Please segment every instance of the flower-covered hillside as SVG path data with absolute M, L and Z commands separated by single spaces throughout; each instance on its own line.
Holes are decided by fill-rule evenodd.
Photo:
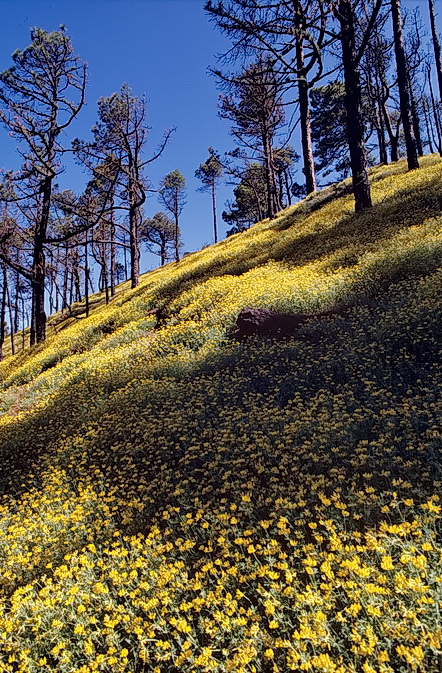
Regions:
M 356 216 L 345 187 L 316 195 L 243 233 L 144 276 L 136 291 L 122 287 L 111 305 L 98 307 L 87 320 L 75 306 L 76 319 L 58 325 L 45 344 L 2 362 L 0 436 L 2 459 L 0 523 L 0 670 L 31 672 L 120 671 L 170 673 L 181 671 L 322 671 L 359 672 L 438 671 L 442 662 L 442 549 L 440 536 L 442 344 L 442 306 L 441 159 L 430 155 L 419 171 L 408 173 L 403 162 L 372 173 L 374 208 Z M 296 340 L 251 339 L 238 344 L 227 335 L 240 309 L 249 304 L 295 313 L 339 306 L 337 315 L 305 324 Z

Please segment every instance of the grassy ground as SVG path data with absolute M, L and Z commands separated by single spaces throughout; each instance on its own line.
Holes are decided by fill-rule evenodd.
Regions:
M 99 296 L 89 319 L 78 304 L 75 318 L 51 326 L 46 343 L 0 362 L 0 442 L 2 454 L 0 484 L 0 671 L 79 673 L 125 671 L 134 673 L 319 671 L 364 672 L 439 671 L 442 664 L 442 552 L 440 535 L 442 339 L 442 161 L 434 155 L 423 158 L 421 170 L 408 173 L 404 162 L 372 170 L 373 209 L 356 216 L 347 184 L 324 191 L 238 235 L 143 276 L 136 291 L 120 285 L 116 299 L 106 307 Z M 250 304 L 293 313 L 339 307 L 338 315 L 304 325 L 297 339 L 232 341 L 228 334 L 240 309 Z M 160 322 L 147 312 L 160 308 Z

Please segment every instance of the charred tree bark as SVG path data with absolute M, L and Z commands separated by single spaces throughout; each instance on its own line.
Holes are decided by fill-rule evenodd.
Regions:
M 378 100 L 378 106 L 376 112 L 378 126 L 377 133 L 378 137 L 379 155 L 379 159 L 381 164 L 388 164 L 388 160 L 387 149 L 385 139 L 385 128 L 381 106 Z
M 362 103 L 359 71 L 356 59 L 356 47 L 353 8 L 350 0 L 339 0 L 337 16 L 340 23 L 341 33 L 342 55 L 344 71 L 346 121 L 347 133 L 350 155 L 350 159 L 356 212 L 362 211 L 372 206 L 370 187 L 368 177 L 368 166 L 364 138 L 364 126 L 362 112 Z
M 0 361 L 3 360 L 3 347 L 5 336 L 5 322 L 6 312 L 7 290 L 7 273 L 6 266 L 4 263 L 3 268 L 3 274 L 2 293 L 0 311 Z
M 307 195 L 317 190 L 317 186 L 315 170 L 311 137 L 310 114 L 310 110 L 308 94 L 308 85 L 306 77 L 305 68 L 302 30 L 303 28 L 303 19 L 299 1 L 297 0 L 295 4 L 295 27 L 297 31 L 296 40 L 296 55 L 298 78 L 298 90 L 299 108 L 301 131 L 301 139 L 303 158 L 303 165 L 305 177 Z
M 43 195 L 41 216 L 36 225 L 34 237 L 33 265 L 32 269 L 34 293 L 34 313 L 35 339 L 37 343 L 44 341 L 46 334 L 46 314 L 44 309 L 46 264 L 44 249 L 44 242 L 46 235 L 49 217 L 52 189 L 52 177 L 48 176 L 44 179 L 43 188 Z
M 216 188 L 215 179 L 213 179 L 212 182 L 211 186 L 212 204 L 213 213 L 214 233 L 214 243 L 217 243 L 217 223 L 216 202 Z
M 273 219 L 279 210 L 278 195 L 277 191 L 275 170 L 269 130 L 265 119 L 263 121 L 262 141 L 264 152 L 264 163 L 266 183 L 267 199 L 267 217 Z
M 410 109 L 412 121 L 413 130 L 416 144 L 416 149 L 419 156 L 423 156 L 423 150 L 418 111 L 417 108 L 417 104 L 413 89 L 411 78 L 408 75 L 407 79 L 408 81 L 408 85 L 410 100 Z
M 423 103 L 423 107 L 425 123 L 427 134 L 428 142 L 430 153 L 434 153 L 434 150 L 432 142 L 432 134 L 430 128 L 428 116 L 428 110 L 426 101 L 424 98 Z
M 115 297 L 115 264 L 116 260 L 115 245 L 115 227 L 113 211 L 111 211 L 110 241 L 110 283 L 111 297 Z
M 440 121 L 436 105 L 432 84 L 431 79 L 431 71 L 430 66 L 427 71 L 427 76 L 433 113 L 437 137 L 437 148 L 441 157 L 442 155 L 442 139 L 441 135 Z
M 419 168 L 416 145 L 416 140 L 414 135 L 409 94 L 407 83 L 407 71 L 403 38 L 400 0 L 391 0 L 393 30 L 394 38 L 396 62 L 402 123 L 404 132 L 407 155 L 408 170 L 413 170 Z
M 139 208 L 136 201 L 136 187 L 133 179 L 129 177 L 130 208 L 129 206 L 129 241 L 130 251 L 131 273 L 131 287 L 135 289 L 138 285 L 139 279 L 139 261 L 140 255 L 138 241 L 138 230 Z
M 14 337 L 15 333 L 14 326 L 14 320 L 10 292 L 9 285 L 7 285 L 7 302 L 9 310 L 10 331 L 11 347 L 11 351 L 12 355 L 15 355 L 15 346 Z
M 85 292 L 84 290 L 85 298 L 85 305 L 86 317 L 90 316 L 89 315 L 89 285 L 88 287 L 89 279 L 89 268 L 88 257 L 89 253 L 88 246 L 88 232 L 86 229 L 85 236 L 85 262 L 84 267 L 85 275 L 84 282 Z
M 436 70 L 437 74 L 439 89 L 439 97 L 442 101 L 442 69 L 441 48 L 438 37 L 437 32 L 435 18 L 434 4 L 434 0 L 428 0 L 432 38 L 433 45 L 435 57 Z

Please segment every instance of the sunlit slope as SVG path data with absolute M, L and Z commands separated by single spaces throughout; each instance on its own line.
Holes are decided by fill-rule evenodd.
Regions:
M 0 529 L 0 671 L 150 671 L 157 673 L 183 671 L 439 671 L 441 648 L 442 569 L 440 536 L 442 340 L 442 161 L 435 155 L 423 158 L 421 170 L 408 173 L 404 162 L 372 170 L 373 210 L 356 215 L 346 185 L 320 193 L 243 233 L 144 276 L 136 291 L 123 286 L 110 306 L 97 306 L 88 320 L 77 305 L 76 317 L 54 326 L 46 344 L 1 362 L 0 435 L 2 458 Z M 308 322 L 297 341 L 250 340 L 239 345 L 227 337 L 240 309 L 251 304 L 293 313 L 339 306 L 336 317 Z M 148 311 L 160 308 L 159 323 Z

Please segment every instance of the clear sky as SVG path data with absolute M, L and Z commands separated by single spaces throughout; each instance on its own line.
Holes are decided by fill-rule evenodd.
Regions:
M 50 31 L 65 23 L 77 54 L 88 63 L 87 105 L 66 132 L 66 147 L 74 136 L 87 139 L 97 116 L 96 102 L 100 96 L 109 96 L 127 82 L 136 96 L 146 95 L 149 101 L 148 118 L 151 127 L 150 150 L 154 152 L 165 130 L 173 126 L 178 127 L 162 157 L 148 167 L 148 177 L 156 188 L 162 176 L 177 167 L 187 180 L 187 202 L 181 217 L 181 228 L 186 251 L 196 250 L 213 239 L 210 195 L 196 192 L 200 184 L 193 173 L 207 157 L 207 149 L 210 145 L 222 153 L 234 147 L 229 134 L 229 122 L 220 119 L 217 114 L 218 93 L 214 78 L 207 75 L 207 67 L 216 65 L 215 55 L 226 50 L 230 44 L 209 21 L 203 9 L 204 0 L 0 0 L 1 19 L 0 30 L 0 71 L 12 66 L 11 54 L 18 48 L 23 49 L 30 43 L 30 28 L 38 26 Z M 14 141 L 0 127 L 0 168 L 18 168 L 18 161 Z M 78 166 L 70 162 L 65 173 L 59 180 L 60 187 L 80 192 L 84 188 L 86 177 Z M 222 186 L 219 191 L 218 203 L 220 235 L 226 230 L 220 216 L 226 199 L 232 197 L 232 186 Z M 151 216 L 161 208 L 154 194 L 145 204 L 146 215 Z M 411 8 L 419 4 L 423 19 L 427 23 L 426 1 L 404 0 L 404 7 Z M 293 137 L 294 145 L 300 151 L 298 139 Z
M 136 96 L 146 95 L 148 99 L 148 123 L 152 128 L 149 139 L 150 153 L 154 152 L 167 128 L 178 127 L 162 157 L 148 167 L 147 175 L 156 188 L 163 175 L 178 168 L 187 181 L 187 202 L 181 217 L 181 228 L 186 250 L 194 250 L 213 240 L 211 196 L 196 191 L 201 184 L 194 176 L 195 171 L 207 158 L 207 147 L 212 146 L 222 153 L 234 147 L 229 136 L 229 124 L 217 116 L 218 93 L 214 78 L 207 75 L 207 67 L 216 65 L 215 54 L 226 49 L 228 43 L 209 21 L 203 10 L 203 0 L 0 0 L 1 19 L 0 34 L 0 71 L 12 66 L 11 54 L 18 48 L 23 49 L 30 43 L 30 28 L 38 26 L 50 31 L 64 23 L 72 40 L 75 52 L 88 63 L 87 105 L 66 132 L 65 145 L 69 147 L 72 137 L 90 138 L 90 130 L 97 117 L 97 100 L 102 96 L 109 96 L 127 82 Z M 0 168 L 18 168 L 19 158 L 15 151 L 16 141 L 9 138 L 6 131 L 0 127 Z M 86 177 L 81 168 L 70 162 L 63 176 L 59 178 L 60 187 L 80 192 L 84 188 Z M 225 200 L 232 196 L 232 187 L 221 186 L 219 193 L 220 235 L 225 231 L 221 216 Z M 145 212 L 148 217 L 162 208 L 154 194 L 146 203 Z

